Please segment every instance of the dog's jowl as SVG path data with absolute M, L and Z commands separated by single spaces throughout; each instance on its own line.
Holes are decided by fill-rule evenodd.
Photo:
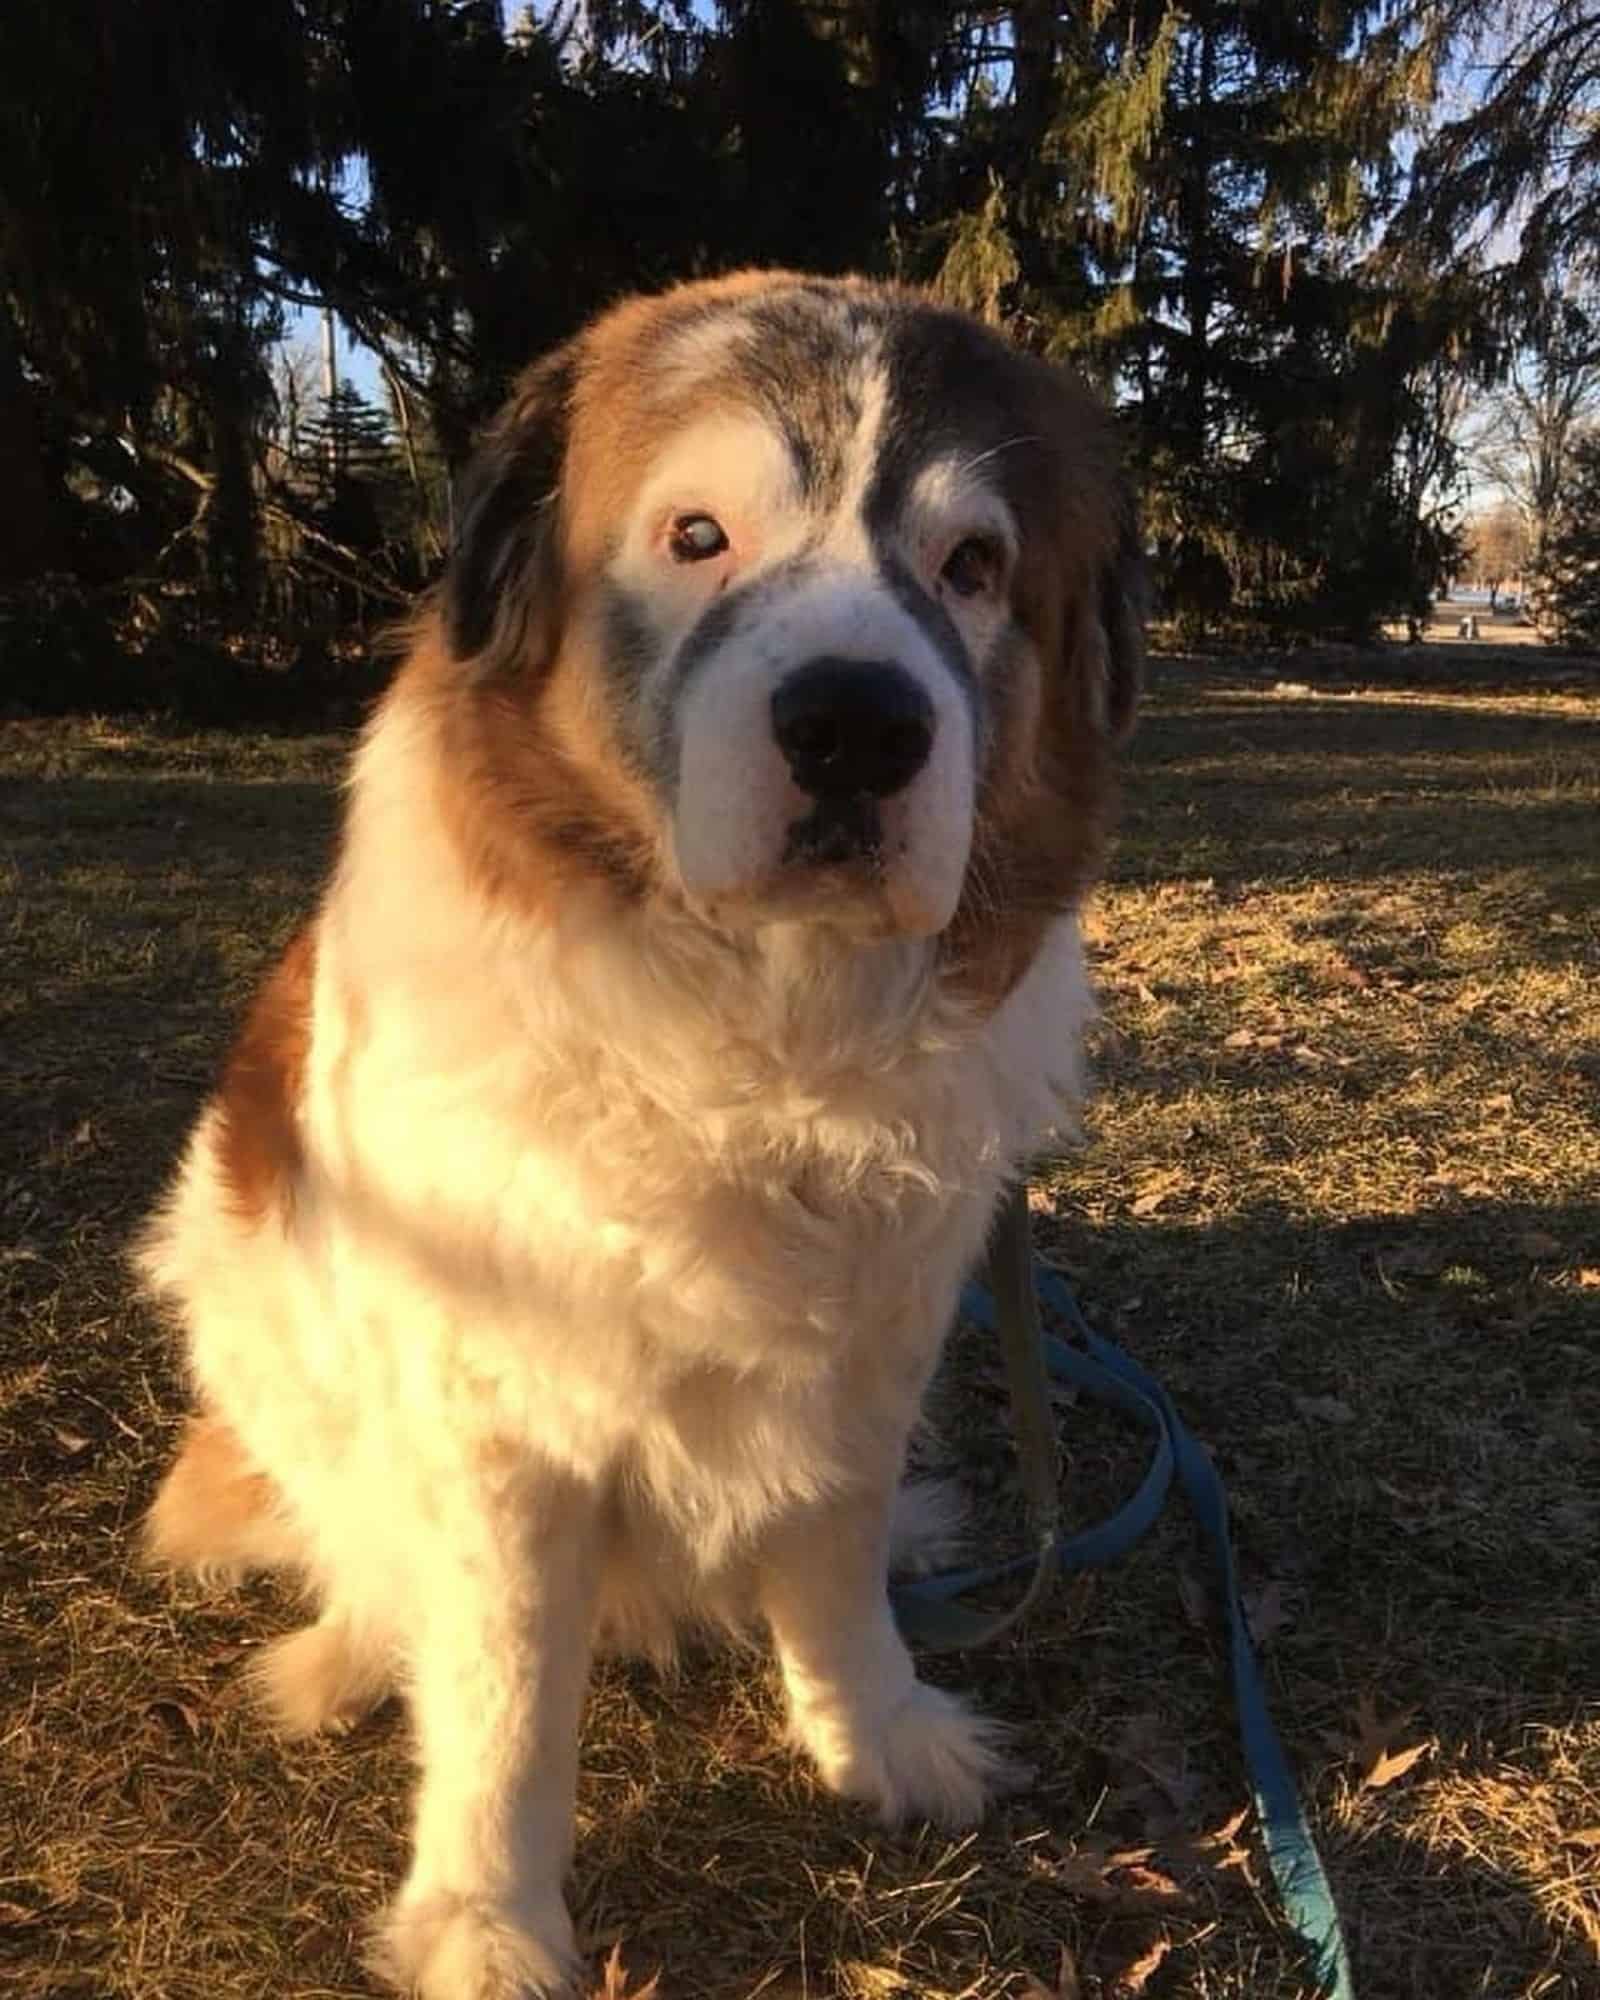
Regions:
M 565 1904 L 580 1710 L 595 1645 L 666 1649 L 684 1620 L 730 1622 L 771 1636 L 796 1742 L 829 1786 L 889 1817 L 974 1821 L 1007 1769 L 993 1727 L 917 1677 L 885 1603 L 892 1521 L 909 1427 L 999 1192 L 1073 1100 L 1086 997 L 1075 911 L 1098 857 L 1112 751 L 1132 712 L 1139 659 L 1138 543 L 1104 414 L 1074 383 L 962 316 L 878 285 L 757 272 L 624 304 L 525 375 L 476 457 L 451 566 L 358 753 L 330 886 L 266 985 L 141 1250 L 142 1272 L 184 1330 L 198 1412 L 149 1517 L 156 1556 L 217 1573 L 280 1565 L 303 1576 L 321 1616 L 262 1654 L 258 1689 L 285 1731 L 340 1727 L 394 1689 L 409 1703 L 420 1766 L 409 1874 L 378 1930 L 378 1962 L 426 2000 L 500 2000 L 565 1992 L 574 1940 Z

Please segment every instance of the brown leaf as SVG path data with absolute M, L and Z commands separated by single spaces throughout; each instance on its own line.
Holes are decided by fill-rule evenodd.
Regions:
M 1150 1979 L 1163 1962 L 1171 1949 L 1171 1940 L 1163 1933 L 1158 1933 L 1144 1950 L 1111 1978 L 1107 1990 L 1111 2000 L 1135 2000 L 1144 1993 Z
M 1578 1287 L 1582 1289 L 1593 1289 L 1600 1288 L 1600 1268 L 1590 1267 L 1585 1267 L 1577 1270 L 1575 1276 Z
M 1560 1843 L 1563 1846 L 1586 1848 L 1600 1848 L 1600 1824 L 1577 1829 L 1562 1835 Z
M 1204 1581 L 1190 1564 L 1184 1562 L 1178 1569 L 1177 1586 L 1181 1604 L 1188 1621 L 1197 1629 L 1204 1630 L 1209 1627 L 1211 1616 L 1211 1598 Z
M 1181 1831 L 1162 1838 L 1159 1845 L 1160 1854 L 1181 1870 L 1219 1872 L 1240 1869 L 1249 1877 L 1249 1851 L 1237 1838 L 1249 1817 L 1249 1807 L 1243 1807 L 1209 1831 L 1196 1834 Z
M 1161 1912 L 1186 1906 L 1191 1898 L 1172 1876 L 1151 1863 L 1152 1848 L 1144 1847 L 1108 1850 L 1101 1844 L 1089 1839 L 1058 1860 L 1040 1858 L 1047 1873 L 1069 1893 L 1120 1913 Z
M 1054 1987 L 1047 1987 L 1033 1975 L 1029 1975 L 1018 2000 L 1081 2000 L 1081 1986 L 1073 1957 L 1065 1944 L 1060 1947 L 1060 1958 Z
M 77 1457 L 90 1447 L 92 1440 L 84 1435 L 62 1427 L 57 1427 L 54 1431 L 55 1440 L 61 1449 L 71 1457 Z
M 658 1993 L 659 1975 L 653 1976 L 643 1987 L 631 1988 L 626 1984 L 627 1976 L 622 1961 L 620 1943 L 614 1943 L 604 1969 L 603 1985 L 592 1990 L 590 2000 L 653 2000 Z
M 195 1708 L 185 1701 L 163 1698 L 148 1702 L 145 1713 L 149 1718 L 160 1723 L 174 1735 L 198 1738 L 201 1729 L 200 1718 Z
M 1173 1195 L 1183 1190 L 1186 1185 L 1186 1177 L 1180 1170 L 1164 1169 L 1147 1176 L 1140 1184 L 1141 1191 L 1131 1205 L 1131 1213 L 1135 1216 L 1147 1216 L 1155 1213 Z
M 1229 1034 L 1224 1040 L 1222 1046 L 1229 1050 L 1240 1050 L 1250 1048 L 1255 1044 L 1256 1038 L 1254 1031 L 1248 1028 L 1241 1028 Z
M 1339 1425 L 1354 1423 L 1357 1413 L 1348 1403 L 1339 1398 L 1328 1396 L 1297 1396 L 1293 1398 L 1295 1409 L 1303 1416 L 1316 1421 Z
M 1132 1717 L 1109 1749 L 1110 1757 L 1132 1768 L 1137 1780 L 1114 1787 L 1113 1801 L 1136 1811 L 1145 1827 L 1165 1831 L 1176 1817 L 1181 1823 L 1191 1803 L 1196 1784 L 1189 1771 L 1186 1747 L 1180 1736 L 1152 1712 Z
M 1273 1579 L 1256 1591 L 1244 1593 L 1242 1603 L 1251 1638 L 1258 1648 L 1265 1649 L 1281 1631 L 1292 1626 L 1294 1620 L 1285 1603 L 1285 1589 L 1281 1580 Z
M 1429 1750 L 1429 1744 L 1424 1741 L 1403 1750 L 1381 1753 L 1372 1766 L 1363 1773 L 1361 1783 L 1363 1789 L 1374 1789 L 1386 1786 L 1402 1776 Z
M 1364 1692 L 1357 1703 L 1355 1738 L 1339 1739 L 1339 1746 L 1357 1758 L 1359 1790 L 1384 1788 L 1408 1772 L 1431 1747 L 1427 1740 L 1402 1748 L 1394 1747 L 1414 1721 L 1415 1710 L 1403 1710 L 1380 1720 L 1372 1694 Z

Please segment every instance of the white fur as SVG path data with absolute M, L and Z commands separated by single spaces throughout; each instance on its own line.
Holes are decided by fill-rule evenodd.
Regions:
M 885 1608 L 889 1521 L 908 1430 L 1001 1184 L 1042 1140 L 1071 1084 L 1087 1002 L 1076 923 L 1063 918 L 1019 987 L 982 1021 L 942 989 L 930 941 L 783 922 L 734 938 L 663 902 L 626 914 L 574 894 L 549 921 L 524 920 L 480 898 L 436 813 L 436 723 L 401 684 L 359 753 L 343 858 L 318 920 L 313 1034 L 302 1113 L 307 1153 L 288 1213 L 241 1222 L 223 1197 L 214 1113 L 204 1118 L 143 1256 L 147 1278 L 182 1314 L 199 1391 L 275 1483 L 325 1609 L 323 1623 L 262 1669 L 281 1719 L 293 1729 L 349 1717 L 398 1673 L 413 1708 L 421 1765 L 410 1873 L 383 1931 L 379 1963 L 426 2000 L 505 2000 L 563 1992 L 574 1949 L 560 1885 L 569 1854 L 578 1726 L 592 1634 L 657 1645 L 682 1617 L 766 1619 L 788 1691 L 792 1729 L 829 1784 L 885 1813 L 970 1822 L 1005 1771 L 991 1731 L 954 1698 L 920 1685 Z
M 734 408 L 683 426 L 653 462 L 628 513 L 609 574 L 649 615 L 657 651 L 641 702 L 657 712 L 674 742 L 672 847 L 679 888 L 703 913 L 726 925 L 769 915 L 790 900 L 815 915 L 818 891 L 849 899 L 856 925 L 931 937 L 948 925 L 960 895 L 971 842 L 977 770 L 971 707 L 925 632 L 886 585 L 864 509 L 878 466 L 888 398 L 882 359 L 865 338 L 855 358 L 856 422 L 847 447 L 841 485 L 824 520 L 808 514 L 787 448 L 770 421 Z M 772 730 L 772 696 L 790 672 L 817 658 L 896 662 L 929 699 L 935 732 L 928 761 L 901 793 L 880 803 L 881 874 L 871 888 L 805 878 L 784 866 L 788 835 L 814 804 L 793 782 Z M 965 460 L 940 460 L 921 474 L 899 532 L 899 555 L 932 590 L 951 549 L 966 535 L 983 531 L 1015 553 L 1017 529 L 1003 501 Z M 746 589 L 803 552 L 811 564 L 806 580 L 735 621 L 725 641 L 697 666 L 686 691 L 672 684 L 679 649 L 715 597 L 735 584 Z M 674 563 L 666 539 L 672 520 L 696 512 L 711 515 L 729 538 L 724 555 L 704 563 Z M 947 609 L 980 658 L 1008 616 L 999 593 L 968 603 L 946 593 Z M 696 340 L 682 340 L 675 367 L 698 352 Z
M 971 844 L 976 772 L 971 710 L 920 627 L 882 584 L 875 565 L 829 567 L 768 609 L 755 630 L 739 629 L 702 665 L 681 706 L 678 797 L 674 820 L 676 858 L 684 890 L 703 909 L 725 919 L 746 902 L 765 907 L 782 895 L 786 834 L 813 804 L 791 781 L 771 725 L 772 695 L 790 673 L 814 657 L 896 662 L 915 681 L 931 704 L 935 732 L 928 760 L 904 791 L 879 803 L 883 850 L 882 925 L 916 937 L 936 934 L 948 924 L 959 900 Z

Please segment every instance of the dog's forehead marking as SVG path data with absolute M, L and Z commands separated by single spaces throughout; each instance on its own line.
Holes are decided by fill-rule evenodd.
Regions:
M 781 438 L 793 465 L 803 506 L 814 517 L 832 519 L 844 506 L 858 512 L 886 402 L 883 368 L 884 309 L 878 301 L 803 284 L 775 294 L 728 301 L 718 313 L 694 316 L 669 331 L 651 366 L 658 387 L 668 398 L 730 397 L 751 405 Z

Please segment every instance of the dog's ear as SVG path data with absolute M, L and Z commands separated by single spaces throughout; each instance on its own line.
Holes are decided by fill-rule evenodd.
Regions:
M 495 668 L 538 668 L 552 657 L 559 642 L 565 592 L 562 557 L 562 478 L 577 365 L 572 345 L 554 352 L 527 370 L 480 443 L 463 478 L 457 500 L 455 537 L 441 592 L 445 633 L 455 657 Z
M 1112 742 L 1123 743 L 1132 733 L 1144 672 L 1149 594 L 1149 574 L 1138 513 L 1130 495 L 1124 494 L 1120 509 L 1120 522 L 1116 546 L 1100 572 L 1098 615 L 1103 648 L 1105 731 Z

